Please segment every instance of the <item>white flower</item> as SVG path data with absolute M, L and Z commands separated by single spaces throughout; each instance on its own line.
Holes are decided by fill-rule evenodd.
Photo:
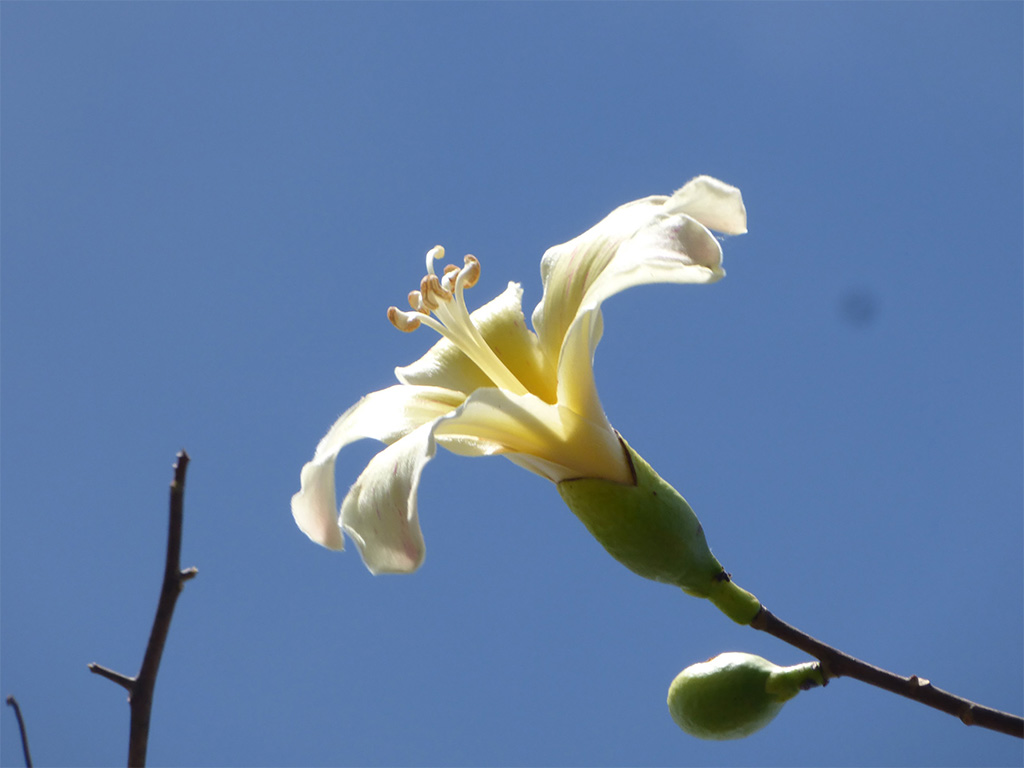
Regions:
M 536 334 L 528 328 L 521 307 L 521 286 L 512 282 L 501 295 L 469 315 L 463 293 L 480 277 L 479 261 L 468 255 L 462 268 L 450 264 L 437 276 L 433 263 L 444 256 L 439 246 L 427 253 L 427 275 L 410 295 L 411 312 L 390 308 L 387 317 L 402 331 L 428 325 L 443 336 L 418 362 L 395 370 L 400 384 L 366 395 L 336 421 L 301 472 L 301 490 L 291 498 L 292 513 L 299 528 L 317 543 L 335 550 L 344 549 L 343 530 L 355 541 L 368 568 L 374 573 L 415 571 L 423 561 L 425 549 L 417 515 L 416 493 L 421 473 L 439 444 L 457 454 L 475 456 L 499 454 L 554 482 L 578 478 L 601 478 L 623 483 L 633 482 L 630 461 L 601 407 L 593 377 L 593 355 L 602 332 L 601 303 L 626 288 L 651 283 L 712 283 L 723 276 L 721 247 L 709 229 L 735 235 L 746 231 L 746 215 L 739 189 L 701 175 L 670 196 L 653 196 L 622 205 L 582 235 L 546 251 L 542 261 L 543 296 L 531 319 Z M 341 448 L 360 438 L 374 438 L 386 444 L 351 487 L 336 517 L 334 465 Z

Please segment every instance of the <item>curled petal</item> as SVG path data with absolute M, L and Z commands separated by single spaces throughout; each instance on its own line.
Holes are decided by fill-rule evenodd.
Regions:
M 709 229 L 732 234 L 746 232 L 746 213 L 739 189 L 707 176 L 699 176 L 687 183 L 671 197 L 654 196 L 631 202 L 616 209 L 595 226 L 568 242 L 548 249 L 543 258 L 541 267 L 544 294 L 533 315 L 533 323 L 545 354 L 557 360 L 570 327 L 580 313 L 598 307 L 603 299 L 628 287 L 654 282 L 697 283 L 713 282 L 724 275 L 721 265 L 721 248 Z
M 721 246 L 709 230 L 695 220 L 682 213 L 657 219 L 620 245 L 615 258 L 606 267 L 598 278 L 592 281 L 580 303 L 578 312 L 582 313 L 599 307 L 604 300 L 624 290 L 641 285 L 659 283 L 707 283 L 716 281 L 724 275 Z
M 345 547 L 338 523 L 334 471 L 336 457 L 342 448 L 358 439 L 373 438 L 390 444 L 419 427 L 458 407 L 464 399 L 463 394 L 436 387 L 413 387 L 397 385 L 365 396 L 339 418 L 320 442 L 313 458 L 302 469 L 300 491 L 292 497 L 291 506 L 293 516 L 299 528 L 312 540 L 330 549 L 340 550 Z
M 436 444 L 433 434 L 437 421 L 421 426 L 374 456 L 347 495 L 341 508 L 341 525 L 357 545 L 366 566 L 373 573 L 412 573 L 423 563 L 425 548 L 417 514 L 417 491 L 423 468 L 436 453 Z
M 341 527 L 356 542 L 367 568 L 374 573 L 412 573 L 422 564 L 425 550 L 417 512 L 417 492 L 423 468 L 435 454 L 437 442 L 458 454 L 475 456 L 503 454 L 554 482 L 580 477 L 600 477 L 628 483 L 633 478 L 622 446 L 611 427 L 588 422 L 563 406 L 547 404 L 534 395 L 516 395 L 494 388 L 478 390 L 457 409 L 420 426 L 376 455 L 351 488 L 341 507 Z
M 563 244 L 549 248 L 542 257 L 541 270 L 544 293 L 533 314 L 532 320 L 543 350 L 550 360 L 557 360 L 563 340 L 580 309 L 580 305 L 588 290 L 615 258 L 621 244 L 629 239 L 658 216 L 668 198 L 663 196 L 653 196 L 625 204 L 617 208 L 591 229 Z
M 596 245 L 594 266 L 601 265 L 600 273 L 589 272 L 587 281 L 577 280 L 573 291 L 583 291 L 574 307 L 574 314 L 562 338 L 552 340 L 560 342 L 558 353 L 558 401 L 594 421 L 605 420 L 593 379 L 593 355 L 601 335 L 602 326 L 600 308 L 604 300 L 629 288 L 651 283 L 711 283 L 724 276 L 721 247 L 709 230 L 690 216 L 679 213 L 670 215 L 659 214 L 617 245 L 613 258 L 601 259 L 600 252 L 608 247 L 606 241 Z M 544 298 L 534 317 L 535 324 L 548 318 L 546 302 L 555 295 L 546 284 Z
M 709 176 L 701 175 L 691 180 L 673 194 L 666 204 L 666 212 L 685 213 L 709 229 L 731 235 L 747 233 L 746 211 L 739 189 Z

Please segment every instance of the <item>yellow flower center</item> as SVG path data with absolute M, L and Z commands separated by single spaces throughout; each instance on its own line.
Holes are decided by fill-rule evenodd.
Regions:
M 465 256 L 463 268 L 449 263 L 439 278 L 435 272 L 433 262 L 444 258 L 444 248 L 435 245 L 426 255 L 427 275 L 420 281 L 420 289 L 409 293 L 410 311 L 402 311 L 393 306 L 388 309 L 388 320 L 402 332 L 411 332 L 423 324 L 433 329 L 452 343 L 480 368 L 498 387 L 517 394 L 525 394 L 529 391 L 498 357 L 482 336 L 478 328 L 473 324 L 464 300 L 464 290 L 476 284 L 480 274 L 480 262 L 472 255 Z

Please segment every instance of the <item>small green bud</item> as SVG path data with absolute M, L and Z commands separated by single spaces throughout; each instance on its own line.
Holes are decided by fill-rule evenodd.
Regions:
M 646 578 L 680 587 L 689 594 L 709 599 L 733 620 L 748 625 L 761 608 L 757 598 L 734 584 L 710 550 L 701 523 L 685 499 L 622 440 L 630 458 L 636 482 L 630 485 L 599 478 L 586 478 L 563 481 L 557 487 L 564 501 L 609 553 L 632 571 Z
M 781 711 L 783 704 L 802 690 L 824 684 L 819 663 L 809 662 L 789 667 L 780 667 L 761 657 L 746 653 L 728 652 L 687 668 L 676 677 L 669 688 L 668 704 L 671 715 L 679 727 L 690 735 L 709 740 L 726 740 L 744 738 L 766 726 Z

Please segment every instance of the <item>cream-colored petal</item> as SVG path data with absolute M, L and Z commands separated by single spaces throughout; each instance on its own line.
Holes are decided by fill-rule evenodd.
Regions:
M 617 435 L 605 421 L 593 422 L 564 406 L 549 404 L 532 395 L 515 395 L 499 389 L 484 389 L 474 393 L 458 411 L 440 420 L 435 431 L 438 442 L 457 453 L 471 455 L 515 454 L 540 460 L 521 464 L 555 482 L 578 477 L 598 477 L 630 483 L 631 473 Z
M 300 491 L 292 497 L 291 506 L 293 516 L 299 528 L 312 540 L 330 549 L 341 550 L 344 544 L 338 522 L 334 470 L 336 457 L 342 448 L 358 439 L 373 438 L 390 444 L 419 427 L 458 407 L 465 399 L 461 393 L 437 387 L 414 387 L 397 385 L 365 396 L 338 419 L 318 445 L 313 459 L 302 468 Z
M 547 368 L 536 336 L 528 327 L 521 307 L 522 289 L 518 283 L 509 283 L 507 289 L 496 298 L 471 313 L 470 318 L 497 357 L 529 391 L 546 400 L 553 402 L 555 397 L 553 367 Z M 409 384 L 438 386 L 468 394 L 477 389 L 496 386 L 494 382 L 474 363 L 448 339 L 440 339 L 422 358 L 407 366 L 396 368 L 395 373 L 399 381 Z M 419 333 L 429 333 L 430 329 L 421 329 Z
M 701 175 L 691 180 L 673 194 L 666 204 L 666 211 L 672 213 L 680 212 L 688 215 L 710 229 L 731 235 L 747 233 L 747 223 L 746 212 L 741 193 L 739 189 L 709 176 Z
M 545 354 L 552 359 L 557 359 L 569 329 L 578 314 L 598 306 L 601 300 L 627 287 L 654 282 L 711 282 L 723 276 L 720 245 L 707 228 L 734 234 L 746 231 L 746 215 L 739 189 L 707 176 L 700 176 L 687 183 L 671 197 L 653 196 L 620 206 L 595 226 L 568 242 L 551 248 L 545 253 L 541 266 L 544 294 L 533 315 L 533 323 Z
M 569 329 L 563 342 L 559 362 L 558 389 L 558 402 L 592 422 L 609 424 L 600 402 L 593 371 L 594 352 L 601 337 L 603 326 L 603 317 L 598 306 L 580 312 Z
M 600 308 L 604 300 L 628 288 L 654 283 L 709 283 L 720 279 L 725 273 L 721 266 L 721 248 L 717 240 L 703 225 L 683 213 L 669 216 L 657 216 L 617 247 L 614 257 L 606 262 L 601 272 L 590 280 L 576 308 L 576 315 L 565 333 L 558 355 L 558 401 L 592 421 L 605 420 L 593 378 L 593 357 L 602 329 Z
M 724 276 L 721 245 L 709 230 L 695 220 L 684 214 L 676 214 L 671 216 L 659 217 L 620 245 L 615 256 L 596 279 L 592 280 L 580 304 L 579 313 L 598 307 L 606 299 L 628 288 L 655 283 L 712 283 Z
M 532 321 L 544 352 L 552 362 L 557 360 L 563 339 L 580 309 L 580 305 L 588 289 L 600 276 L 617 254 L 620 245 L 646 226 L 660 214 L 667 197 L 653 196 L 622 205 L 589 230 L 565 243 L 549 248 L 542 257 L 541 272 L 544 289 L 543 295 L 532 316 Z
M 626 483 L 632 479 L 627 458 L 615 432 L 606 425 L 592 424 L 564 407 L 548 404 L 533 395 L 516 395 L 492 387 L 476 391 L 459 408 L 419 427 L 375 455 L 352 487 L 342 504 L 340 525 L 356 543 L 366 565 L 374 573 L 409 573 L 421 566 L 425 550 L 417 513 L 417 491 L 423 468 L 435 454 L 438 443 L 461 455 L 478 456 L 503 454 L 552 481 L 584 477 L 602 477 Z
M 347 495 L 342 505 L 340 523 L 344 530 L 355 542 L 368 569 L 373 573 L 412 573 L 423 563 L 425 548 L 417 514 L 417 491 L 423 468 L 437 452 L 433 433 L 438 421 L 423 425 L 375 455 Z

